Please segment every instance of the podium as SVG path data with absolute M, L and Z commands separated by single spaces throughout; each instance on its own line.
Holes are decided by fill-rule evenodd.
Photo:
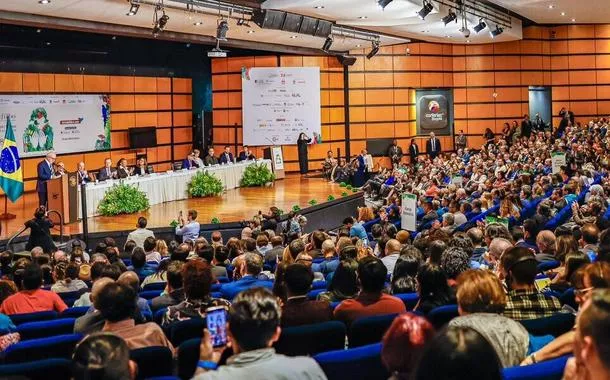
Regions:
M 272 169 L 277 179 L 284 179 L 285 177 L 283 154 L 281 146 L 275 146 L 271 147 L 264 148 L 263 153 L 263 158 L 271 160 L 272 165 Z
M 69 174 L 54 178 L 48 181 L 47 182 L 48 210 L 55 210 L 62 214 L 65 224 L 76 222 L 78 219 L 78 186 L 77 173 L 69 173 Z M 56 215 L 52 214 L 49 216 L 54 223 L 59 223 Z

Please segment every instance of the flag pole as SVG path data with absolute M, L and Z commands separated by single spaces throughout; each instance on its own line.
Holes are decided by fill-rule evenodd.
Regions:
M 11 220 L 16 218 L 16 215 L 7 212 L 8 208 L 7 202 L 8 198 L 8 197 L 5 193 L 4 198 L 4 213 L 0 214 L 0 220 Z

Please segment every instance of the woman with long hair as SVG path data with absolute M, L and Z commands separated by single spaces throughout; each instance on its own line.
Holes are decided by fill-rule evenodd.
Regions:
M 51 287 L 51 291 L 58 293 L 78 291 L 85 291 L 89 288 L 86 283 L 78 278 L 80 266 L 78 264 L 74 263 L 59 262 L 53 269 L 53 277 L 56 283 Z
M 353 259 L 345 259 L 340 262 L 331 279 L 328 287 L 328 291 L 320 293 L 317 298 L 319 300 L 324 300 L 330 302 L 336 302 L 354 298 L 357 296 L 359 290 L 357 276 L 358 262 Z
M 447 278 L 444 272 L 439 265 L 426 263 L 419 270 L 417 277 L 418 292 L 421 297 L 413 310 L 427 313 L 436 307 L 455 303 L 455 297 L 447 282 Z
M 311 143 L 311 139 L 304 133 L 300 133 L 297 142 L 298 154 L 300 173 L 303 174 L 307 174 L 308 170 L 308 144 Z

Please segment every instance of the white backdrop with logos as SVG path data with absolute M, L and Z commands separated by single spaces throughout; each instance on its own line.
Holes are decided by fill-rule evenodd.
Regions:
M 0 94 L 0 145 L 4 137 L 8 117 L 13 128 L 20 157 L 42 156 L 52 150 L 60 154 L 110 149 L 110 105 L 106 95 L 14 95 Z
M 275 67 L 273 68 L 260 68 L 242 69 L 242 80 L 243 140 L 245 145 L 259 146 L 264 145 L 295 145 L 300 132 L 305 132 L 310 139 L 321 134 L 320 81 L 320 67 Z

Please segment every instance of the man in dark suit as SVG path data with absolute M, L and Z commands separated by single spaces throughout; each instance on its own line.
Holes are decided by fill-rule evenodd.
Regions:
M 48 152 L 44 160 L 39 163 L 37 167 L 37 182 L 36 189 L 38 194 L 39 200 L 39 206 L 47 206 L 47 181 L 53 178 L 54 168 L 53 170 L 53 165 L 56 159 L 56 153 L 52 152 Z
M 235 162 L 234 161 L 234 157 L 230 150 L 230 146 L 225 146 L 224 151 L 220 157 L 219 161 L 220 161 L 221 164 L 226 164 Z
M 396 168 L 400 163 L 402 159 L 403 153 L 402 148 L 398 145 L 397 140 L 393 140 L 393 144 L 389 147 L 388 152 L 388 157 L 390 158 L 392 165 L 393 168 Z
M 419 148 L 416 142 L 415 143 L 415 139 L 411 139 L 411 142 L 409 146 L 409 152 L 410 160 L 411 164 L 415 164 L 417 162 L 417 158 L 419 154 Z
M 77 178 L 78 184 L 81 184 L 90 182 L 91 180 L 87 171 L 85 168 L 85 163 L 81 161 L 81 162 L 78 163 L 77 170 Z
M 435 136 L 434 132 L 430 132 L 430 139 L 427 141 L 426 146 L 426 151 L 430 158 L 430 159 L 434 159 L 435 158 L 440 154 L 441 150 L 441 144 L 439 139 L 435 137 Z
M 521 135 L 529 139 L 531 135 L 532 129 L 532 123 L 529 117 L 529 115 L 525 114 L 523 119 L 521 123 Z
M 243 149 L 245 149 L 239 153 L 237 160 L 238 161 L 255 160 L 256 158 L 254 154 L 249 150 L 249 147 L 244 145 Z
M 281 327 L 287 327 L 311 324 L 320 323 L 332 320 L 333 314 L 329 301 L 308 300 L 307 294 L 311 287 L 314 276 L 310 268 L 303 264 L 290 264 L 285 271 L 284 278 L 284 282 L 286 286 L 288 299 L 282 308 L 281 323 Z
M 110 179 L 114 179 L 118 176 L 117 175 L 116 171 L 113 171 L 112 166 L 112 161 L 110 158 L 106 158 L 104 162 L 105 166 L 99 170 L 97 177 L 98 181 L 105 181 Z
M 216 165 L 220 162 L 219 161 L 217 157 L 215 157 L 213 148 L 209 148 L 208 153 L 204 160 L 204 164 L 207 166 Z

